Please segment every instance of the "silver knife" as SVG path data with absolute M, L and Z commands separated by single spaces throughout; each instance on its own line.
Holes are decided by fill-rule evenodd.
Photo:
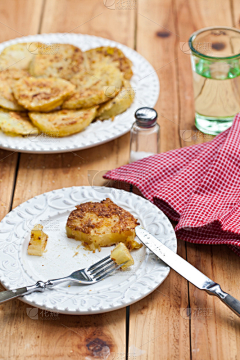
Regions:
M 135 227 L 136 234 L 143 244 L 150 249 L 153 253 L 174 270 L 194 285 L 201 290 L 205 290 L 208 294 L 217 296 L 220 300 L 232 310 L 236 315 L 240 316 L 240 302 L 236 299 L 222 290 L 219 284 L 216 283 L 210 279 L 181 257 L 164 245 L 157 239 L 142 227 L 140 226 Z

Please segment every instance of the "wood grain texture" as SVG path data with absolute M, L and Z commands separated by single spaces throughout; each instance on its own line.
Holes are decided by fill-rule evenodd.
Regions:
M 134 10 L 112 10 L 106 6 L 113 4 L 113 1 L 107 0 L 104 1 L 92 0 L 90 4 L 88 0 L 47 0 L 43 19 L 42 32 L 55 32 L 80 33 L 98 36 L 117 41 L 133 48 L 134 40 L 134 29 L 135 25 L 134 20 Z
M 194 287 L 193 285 L 189 284 L 190 303 L 191 311 L 191 351 L 193 360 L 211 359 L 212 360 L 237 359 L 237 353 L 239 350 L 239 335 L 240 323 L 238 318 L 225 306 L 216 297 L 212 297 Z M 210 246 L 196 245 L 187 243 L 187 259 L 190 263 L 209 277 L 220 284 L 223 289 L 239 299 L 240 293 L 239 288 L 234 286 L 237 280 L 239 271 L 239 258 L 225 246 Z M 217 25 L 232 26 L 232 18 L 230 1 L 223 1 L 219 2 L 213 1 L 190 1 L 176 0 L 176 12 L 177 30 L 180 36 L 180 42 L 186 42 L 189 38 L 192 32 L 204 27 Z M 211 136 L 207 136 L 198 132 L 194 126 L 194 101 L 193 94 L 192 77 L 190 65 L 190 56 L 182 51 L 179 44 L 178 53 L 178 76 L 179 84 L 180 114 L 180 129 L 190 130 L 188 141 L 182 141 L 183 146 L 211 140 Z
M 158 75 L 160 82 L 160 94 L 159 99 L 155 107 L 159 115 L 159 123 L 161 128 L 160 143 L 160 148 L 161 152 L 171 150 L 180 147 L 178 125 L 178 106 L 177 83 L 176 63 L 177 55 L 175 46 L 178 36 L 176 33 L 173 21 L 173 9 L 170 1 L 150 1 L 139 0 L 138 4 L 137 31 L 137 51 L 147 59 L 152 64 Z M 141 107 L 145 104 L 139 104 Z M 140 79 L 139 86 L 141 81 Z
M 46 311 L 38 309 L 23 303 L 18 300 L 14 300 L 10 302 L 8 307 L 4 308 L 1 305 L 0 312 L 2 321 L 0 327 L 2 336 L 5 340 L 4 347 L 2 343 L 0 358 L 4 360 L 11 359 L 78 359 L 102 359 L 109 354 L 113 355 L 120 351 L 125 354 L 125 329 L 123 329 L 123 314 L 118 311 L 110 312 L 107 317 L 105 314 L 94 316 L 76 316 L 56 314 Z M 122 348 L 117 348 L 115 338 L 118 338 L 118 342 L 122 344 Z
M 15 176 L 18 154 L 14 152 L 12 152 L 1 150 L 0 153 L 0 221 L 10 210 L 11 206 L 11 202 L 13 193 Z
M 129 336 L 129 359 L 134 359 L 135 354 L 139 360 L 168 359 L 190 359 L 189 321 L 181 316 L 181 309 L 188 307 L 188 294 L 187 281 L 179 276 L 175 272 L 171 271 L 169 276 L 164 282 L 153 294 L 131 306 L 130 311 Z M 176 44 L 178 36 L 174 23 L 174 10 L 170 1 L 154 1 L 148 2 L 139 0 L 138 7 L 137 51 L 149 60 L 157 72 L 160 80 L 161 87 L 159 100 L 156 106 L 159 115 L 159 121 L 161 128 L 161 151 L 165 151 L 176 148 L 180 146 L 178 124 L 178 106 L 176 60 Z M 178 253 L 185 258 L 185 244 L 182 242 L 178 242 Z
M 86 0 L 10 0 L 0 3 L 0 42 L 19 36 L 33 34 L 39 30 L 43 33 L 56 32 L 74 32 L 100 36 L 118 41 L 131 47 L 136 46 L 139 53 L 148 59 L 158 73 L 161 85 L 160 96 L 156 108 L 159 114 L 159 123 L 161 127 L 161 152 L 209 140 L 213 137 L 202 135 L 194 126 L 194 109 L 192 79 L 189 56 L 184 51 L 184 45 L 192 32 L 205 26 L 226 25 L 240 27 L 240 6 L 237 0 L 188 1 L 182 0 L 138 0 L 138 7 L 134 10 L 110 10 L 114 1 Z M 240 323 L 238 318 L 219 300 L 204 293 L 189 284 L 189 297 L 187 282 L 172 271 L 164 283 L 148 297 L 130 307 L 128 360 L 171 359 L 214 360 L 237 359 L 240 348 Z M 126 309 L 95 316 L 73 316 L 57 315 L 36 309 L 17 300 L 0 305 L 1 352 L 0 359 L 38 359 L 89 359 L 126 360 Z M 114 186 L 129 191 L 129 186 L 104 181 L 101 176 L 108 170 L 127 163 L 129 154 L 129 134 L 116 140 L 92 149 L 56 155 L 39 155 L 21 154 L 14 193 L 14 188 L 18 154 L 0 150 L 0 219 L 9 211 L 13 192 L 13 207 L 36 195 L 55 189 L 76 185 L 99 185 Z M 207 246 L 187 244 L 178 239 L 178 253 L 185 258 L 187 249 L 187 260 L 215 281 L 220 283 L 223 289 L 240 300 L 240 294 L 238 283 L 239 259 L 231 250 L 224 246 Z M 189 306 L 192 311 L 190 318 L 185 310 Z
M 231 0 L 231 6 L 232 20 L 233 26 L 239 29 L 240 29 L 240 4 L 238 0 Z
M 9 40 L 18 37 L 25 36 L 38 33 L 39 27 L 41 23 L 41 17 L 44 0 L 10 0 L 6 1 L 0 1 L 0 38 L 1 42 Z
M 190 359 L 189 319 L 184 316 L 184 311 L 188 306 L 188 298 L 187 281 L 171 270 L 169 275 L 162 285 L 147 297 L 133 305 L 130 306 L 129 343 L 129 359 L 134 359 L 133 355 L 140 356 L 136 359 L 142 360 L 163 359 Z M 178 240 L 178 254 L 185 258 L 185 243 Z
M 211 296 L 191 285 L 190 286 L 191 327 L 192 331 L 191 337 L 192 355 L 193 360 L 207 359 L 214 360 L 237 359 L 240 345 L 240 321 L 238 317 L 221 302 L 218 298 Z M 238 299 L 240 298 L 240 292 L 239 287 L 234 284 L 238 284 L 238 275 L 240 270 L 239 257 L 232 252 L 227 246 L 214 246 L 187 244 L 187 260 L 194 266 L 216 282 L 220 284 L 222 289 Z
M 15 332 L 14 341 L 15 345 L 6 347 L 6 355 L 13 358 L 18 352 L 18 359 L 24 359 L 28 350 L 28 359 L 64 359 L 68 358 L 77 359 L 99 359 L 108 356 L 108 359 L 118 356 L 125 359 L 126 347 L 125 341 L 126 335 L 126 309 L 100 315 L 90 316 L 65 316 L 59 315 L 55 321 L 46 321 L 53 318 L 47 313 L 38 312 L 39 320 L 29 318 L 28 313 L 30 307 L 16 301 L 15 303 L 3 305 L 6 313 L 8 313 L 8 331 L 12 331 L 16 323 L 21 322 L 21 333 Z M 55 189 L 77 185 L 99 185 L 104 183 L 102 176 L 106 171 L 128 162 L 129 146 L 129 134 L 116 140 L 95 148 L 63 154 L 49 155 L 41 155 L 21 154 L 13 202 L 14 207 L 38 194 Z M 123 43 L 131 47 L 134 45 L 134 12 L 109 11 L 100 1 L 91 1 L 91 5 L 86 1 L 46 0 L 41 29 L 41 33 L 58 32 L 68 32 L 72 31 L 97 35 L 110 38 Z M 13 314 L 14 304 L 18 309 Z M 41 137 L 38 141 L 45 141 Z
M 1 306 L 0 311 L 2 321 L 0 326 L 2 335 L 4 342 L 1 346 L 1 350 L 0 359 L 5 360 L 14 359 L 78 359 L 105 359 L 108 354 L 110 359 L 118 353 L 125 353 L 125 330 L 123 321 L 124 315 L 121 311 L 116 311 L 106 314 L 91 316 L 76 316 L 56 314 L 38 309 L 23 303 L 18 300 L 12 300 L 7 307 Z M 116 337 L 119 345 L 121 342 L 121 347 L 116 347 Z

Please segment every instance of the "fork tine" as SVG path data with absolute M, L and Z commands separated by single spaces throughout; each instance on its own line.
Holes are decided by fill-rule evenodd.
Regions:
M 92 275 L 96 274 L 99 270 L 101 270 L 107 266 L 108 265 L 112 263 L 113 261 L 114 260 L 110 259 L 109 260 L 103 263 L 99 264 L 100 265 L 94 268 L 95 269 L 90 270 L 90 274 Z
M 93 275 L 94 277 L 95 278 L 102 274 L 103 273 L 105 273 L 108 269 L 112 268 L 113 264 L 115 268 L 116 262 L 115 264 L 112 260 L 111 263 L 107 266 L 103 268 L 102 266 L 101 270 L 96 273 L 90 275 Z
M 86 269 L 89 271 L 93 270 L 97 266 L 104 263 L 106 260 L 110 259 L 110 255 L 102 259 L 88 268 Z
M 99 277 L 95 279 L 97 280 L 95 281 L 99 281 L 104 279 L 112 273 L 116 271 L 117 270 L 126 263 L 126 262 L 124 263 L 117 266 L 116 267 L 116 263 L 114 267 L 115 268 L 113 268 Z

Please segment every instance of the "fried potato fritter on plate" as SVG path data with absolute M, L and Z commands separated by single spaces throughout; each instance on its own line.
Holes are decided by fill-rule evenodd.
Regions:
M 68 80 L 72 78 L 76 74 L 84 68 L 84 57 L 81 49 L 73 45 L 67 44 L 51 44 L 56 46 L 51 53 L 51 47 L 49 50 L 45 48 L 42 52 L 32 58 L 29 70 L 31 75 L 35 77 L 49 77 L 62 78 Z
M 124 81 L 124 85 L 123 87 L 116 97 L 112 99 L 101 105 L 100 106 L 97 113 L 97 118 L 101 120 L 110 119 L 108 118 L 113 118 L 119 114 L 120 114 L 129 108 L 133 102 L 134 101 L 135 93 L 129 81 L 125 80 Z
M 142 245 L 135 241 L 135 228 L 138 224 L 137 220 L 129 212 L 118 206 L 108 198 L 100 202 L 88 202 L 76 206 L 77 209 L 71 212 L 68 218 L 66 226 L 67 236 L 81 241 L 86 248 L 93 251 L 102 247 L 110 246 L 123 241 L 129 250 L 140 248 Z
M 69 97 L 73 93 L 75 86 L 69 82 L 63 79 L 57 78 L 43 78 L 25 77 L 14 84 L 13 88 L 13 92 L 15 97 L 20 105 L 29 110 L 47 112 L 52 110 L 61 105 L 65 99 Z
M 124 77 L 125 79 L 130 80 L 133 74 L 132 69 L 132 63 L 130 59 L 128 59 L 120 49 L 116 47 L 104 46 L 96 48 L 92 49 L 91 49 L 85 52 L 85 53 L 89 66 L 93 66 L 92 65 L 100 62 L 111 63 L 115 65 L 122 73 L 123 71 Z
M 29 66 L 30 63 L 36 52 L 36 50 L 40 44 L 41 43 L 34 42 L 31 42 L 27 43 L 20 43 L 11 45 L 7 47 L 1 52 L 0 57 L 0 71 L 5 70 L 9 68 L 14 69 L 28 70 Z
M 23 77 L 29 76 L 29 74 L 26 70 L 12 69 L 11 68 L 6 70 L 0 71 L 0 106 L 7 109 L 11 110 L 20 111 L 25 111 L 25 109 L 20 105 L 18 103 L 14 97 L 13 95 L 12 88 L 16 82 L 17 81 Z
M 126 110 L 134 100 L 134 92 L 126 79 L 130 79 L 132 75 L 132 63 L 118 47 L 103 46 L 83 52 L 76 45 L 55 43 L 49 44 L 35 42 L 18 43 L 7 47 L 0 53 L 0 125 L 3 132 L 12 135 L 22 135 L 37 134 L 41 131 L 51 136 L 62 137 L 77 133 L 83 130 L 97 117 L 102 120 L 116 116 Z M 26 113 L 27 109 L 30 113 Z
M 12 136 L 17 135 L 38 135 L 39 133 L 39 129 L 34 126 L 33 125 L 29 119 L 27 113 L 19 112 L 14 112 L 0 109 L 0 127 L 3 132 L 7 134 Z
M 87 108 L 89 109 L 75 110 L 62 110 L 46 113 L 30 112 L 29 116 L 35 126 L 36 126 L 44 133 L 50 136 L 57 137 L 62 137 L 77 133 L 81 131 L 89 125 L 95 117 L 97 111 L 97 107 Z
M 92 68 L 88 71 L 84 71 L 80 72 L 71 79 L 71 83 L 72 83 L 77 87 L 73 95 L 63 103 L 62 107 L 68 109 L 74 109 L 87 108 L 105 102 L 111 98 L 116 96 L 119 92 L 122 86 L 122 73 L 114 66 L 110 64 L 99 63 Z

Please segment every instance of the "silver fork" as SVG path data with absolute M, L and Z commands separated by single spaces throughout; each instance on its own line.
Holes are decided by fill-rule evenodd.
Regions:
M 126 262 L 120 265 L 118 265 L 112 260 L 110 256 L 108 256 L 87 268 L 79 270 L 74 272 L 68 276 L 62 278 L 49 280 L 45 282 L 39 281 L 34 285 L 24 287 L 13 290 L 4 291 L 0 292 L 0 304 L 12 299 L 33 293 L 34 292 L 43 292 L 47 289 L 51 289 L 55 286 L 64 282 L 69 281 L 77 282 L 78 284 L 89 285 L 96 283 L 104 279 L 125 264 Z

